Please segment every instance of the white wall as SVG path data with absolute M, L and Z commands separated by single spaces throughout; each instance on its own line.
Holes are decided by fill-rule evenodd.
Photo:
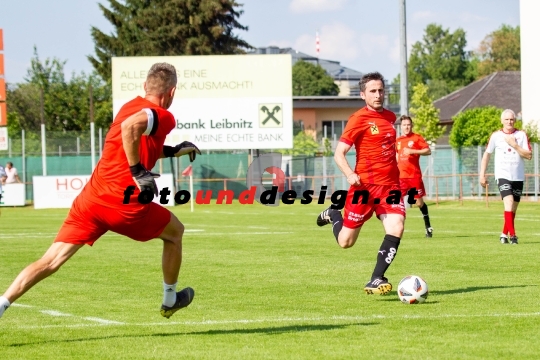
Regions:
M 520 17 L 521 39 L 521 79 L 522 101 L 522 116 L 524 125 L 532 121 L 537 121 L 540 125 L 540 25 L 540 1 L 536 0 L 520 0 Z

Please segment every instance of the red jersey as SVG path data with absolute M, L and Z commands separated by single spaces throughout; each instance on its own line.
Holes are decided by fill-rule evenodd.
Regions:
M 399 184 L 399 171 L 397 166 L 395 144 L 396 132 L 393 126 L 396 119 L 395 113 L 385 109 L 381 112 L 374 111 L 364 107 L 351 115 L 340 139 L 340 141 L 352 146 L 353 144 L 356 149 L 356 160 L 355 173 L 359 174 L 361 182 L 365 184 L 390 185 Z
M 396 139 L 396 143 L 398 156 L 398 165 L 400 173 L 400 178 L 422 178 L 422 174 L 419 162 L 420 156 L 419 154 L 411 154 L 407 155 L 403 154 L 403 149 L 408 148 L 418 150 L 429 148 L 429 146 L 422 136 L 411 132 L 410 134 L 401 136 Z
M 149 170 L 154 167 L 162 151 L 166 136 L 176 125 L 176 121 L 170 112 L 141 97 L 137 97 L 127 103 L 122 107 L 112 123 L 106 138 L 102 155 L 89 181 L 79 195 L 92 202 L 118 208 L 138 210 L 146 206 L 139 203 L 137 197 L 140 192 L 133 180 L 123 146 L 121 130 L 121 123 L 129 117 L 145 108 L 154 109 L 158 115 L 158 126 L 156 132 L 152 135 L 143 135 L 140 140 L 139 153 L 141 164 Z M 130 200 L 130 204 L 123 204 L 124 190 L 130 185 L 135 186 L 135 191 Z

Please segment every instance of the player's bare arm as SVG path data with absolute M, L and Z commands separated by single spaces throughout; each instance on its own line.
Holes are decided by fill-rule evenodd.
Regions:
M 140 161 L 139 152 L 139 146 L 141 137 L 148 127 L 148 114 L 144 109 L 127 118 L 121 125 L 123 147 L 127 157 L 128 162 L 130 166 L 136 165 Z
M 490 158 L 490 153 L 486 152 L 484 152 L 481 163 L 481 171 L 480 169 L 479 179 L 481 186 L 485 188 L 489 184 L 486 178 L 485 174 Z
M 506 135 L 505 136 L 505 140 L 508 144 L 510 146 L 518 152 L 518 153 L 521 157 L 525 159 L 530 160 L 532 159 L 532 151 L 522 148 L 517 142 L 514 136 L 515 135 L 508 134 Z
M 431 150 L 430 148 L 420 149 L 420 150 L 408 148 L 404 148 L 403 150 L 403 154 L 406 155 L 410 155 L 415 154 L 423 156 L 431 155 Z
M 351 146 L 345 143 L 340 141 L 337 146 L 335 151 L 334 158 L 335 161 L 342 173 L 346 176 L 347 180 L 350 185 L 356 185 L 356 186 L 360 185 L 360 178 L 349 165 L 346 159 L 346 155 L 351 148 Z
M 127 118 L 121 125 L 122 143 L 128 162 L 133 179 L 141 191 L 150 190 L 157 196 L 158 192 L 157 185 L 154 179 L 160 176 L 147 170 L 140 162 L 139 149 L 140 141 L 142 134 L 149 134 L 154 131 L 158 121 L 156 113 L 148 109 L 144 109 Z

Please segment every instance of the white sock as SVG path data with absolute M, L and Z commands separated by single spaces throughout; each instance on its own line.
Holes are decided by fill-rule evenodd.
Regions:
M 176 301 L 176 289 L 177 283 L 173 284 L 174 285 L 169 285 L 164 282 L 163 283 L 164 292 L 163 299 L 163 305 L 170 307 L 174 305 Z
M 0 318 L 1 318 L 5 310 L 11 305 L 9 301 L 4 297 L 0 297 Z

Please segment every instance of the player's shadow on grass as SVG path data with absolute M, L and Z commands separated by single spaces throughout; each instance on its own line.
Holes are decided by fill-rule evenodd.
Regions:
M 181 336 L 190 335 L 215 335 L 238 334 L 264 334 L 268 335 L 314 331 L 324 331 L 342 329 L 352 326 L 364 326 L 379 325 L 375 322 L 366 322 L 362 323 L 336 324 L 301 325 L 295 325 L 275 327 L 269 327 L 248 329 L 244 328 L 238 329 L 208 330 L 204 331 L 161 333 L 135 335 L 131 334 L 127 335 L 118 335 L 95 337 L 91 337 L 76 339 L 53 340 L 22 343 L 15 343 L 6 346 L 8 347 L 20 347 L 32 345 L 36 345 L 62 343 L 74 343 L 90 341 L 107 340 L 112 340 L 116 338 L 133 338 L 156 337 Z
M 439 303 L 436 301 L 430 301 L 429 295 L 446 295 L 464 293 L 479 291 L 484 290 L 504 289 L 513 288 L 519 288 L 531 286 L 538 286 L 536 285 L 514 285 L 510 286 L 481 286 L 461 288 L 457 289 L 453 289 L 437 291 L 437 290 L 433 291 L 429 291 L 428 300 L 423 304 L 434 304 Z M 380 301 L 400 301 L 396 299 L 397 295 L 397 291 L 392 291 L 387 295 L 388 297 Z
M 518 285 L 504 286 L 500 285 L 502 286 L 475 286 L 463 288 L 454 289 L 438 291 L 429 291 L 429 294 L 438 295 L 444 295 L 473 292 L 484 290 L 504 289 L 515 288 L 519 288 L 533 286 L 537 286 L 535 285 Z

